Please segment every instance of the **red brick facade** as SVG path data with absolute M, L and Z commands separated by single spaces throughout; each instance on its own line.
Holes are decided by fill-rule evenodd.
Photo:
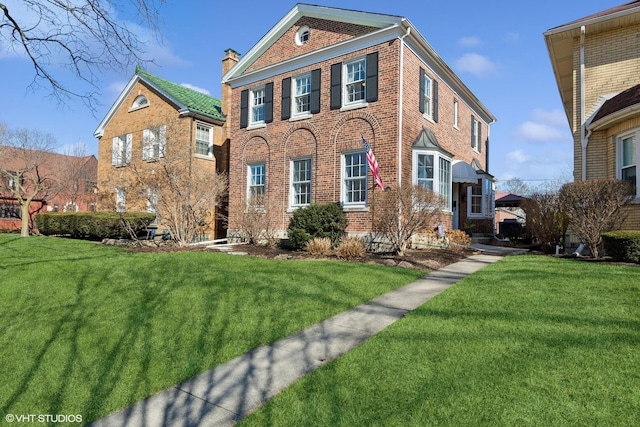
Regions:
M 294 22 L 267 48 L 248 65 L 241 63 L 224 78 L 232 88 L 229 126 L 231 130 L 230 168 L 229 237 L 235 236 L 239 227 L 238 219 L 245 207 L 248 189 L 248 166 L 258 163 L 265 164 L 265 190 L 275 228 L 284 232 L 293 211 L 291 204 L 291 159 L 311 158 L 311 200 L 315 203 L 339 203 L 344 200 L 343 179 L 343 153 L 364 152 L 362 136 L 368 141 L 378 161 L 384 185 L 392 188 L 414 182 L 412 147 L 426 129 L 434 134 L 442 151 L 450 161 L 461 160 L 469 164 L 473 162 L 486 172 L 489 125 L 494 119 L 450 70 L 440 64 L 430 65 L 430 59 L 418 55 L 420 39 L 408 43 L 395 36 L 369 44 L 361 41 L 380 28 L 302 16 Z M 355 108 L 332 108 L 332 69 L 335 64 L 344 64 L 360 58 L 374 58 L 377 53 L 377 100 L 366 102 Z M 289 79 L 313 71 L 320 77 L 319 111 L 300 118 L 282 118 L 283 104 L 291 101 L 283 93 L 283 85 L 290 85 Z M 241 123 L 242 93 L 268 84 L 273 84 L 273 120 L 253 126 Z M 349 222 L 348 231 L 357 234 L 371 232 L 372 218 L 369 206 L 378 192 L 369 170 L 367 204 L 356 208 L 345 208 Z M 420 85 L 421 69 L 437 84 L 437 116 L 431 118 L 420 112 Z M 440 218 L 447 229 L 456 225 L 459 229 L 466 218 L 461 214 L 454 219 L 453 211 L 449 210 Z M 480 122 L 481 136 L 478 150 L 471 147 L 471 116 Z M 453 208 L 462 211 L 462 194 L 466 194 L 466 186 L 452 183 L 449 191 L 457 192 Z M 311 35 L 307 44 L 297 45 L 295 36 L 303 26 L 309 27 Z M 269 68 L 284 63 L 293 63 L 284 72 L 269 73 Z M 317 49 L 333 49 L 340 55 L 324 57 Z M 458 123 L 454 126 L 454 99 L 457 103 Z M 254 80 L 250 78 L 249 72 L 264 77 Z M 316 54 L 320 60 L 313 62 L 307 58 Z M 487 215 L 488 229 L 492 229 L 492 219 Z M 376 84 L 367 77 L 366 85 Z M 352 43 L 354 50 L 345 48 Z

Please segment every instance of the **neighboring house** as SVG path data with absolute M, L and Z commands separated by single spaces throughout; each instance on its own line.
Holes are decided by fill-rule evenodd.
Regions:
M 524 197 L 507 192 L 499 192 L 495 194 L 495 220 L 496 230 L 500 235 L 508 237 L 515 237 L 520 235 L 523 227 L 526 225 L 526 214 L 521 207 L 521 203 Z
M 185 165 L 181 172 L 189 179 L 207 174 L 207 179 L 215 179 L 216 172 L 226 172 L 228 161 L 227 155 L 229 140 L 225 126 L 225 117 L 222 113 L 220 100 L 178 84 L 160 78 L 137 67 L 135 73 L 100 124 L 94 134 L 99 139 L 98 158 L 98 188 L 105 197 L 100 200 L 98 209 L 104 211 L 148 211 L 158 213 L 160 231 L 164 228 L 162 218 L 169 213 L 163 212 L 158 197 L 165 189 L 153 187 L 141 188 L 140 181 L 149 182 L 147 178 L 172 161 L 182 160 Z M 204 234 L 198 237 L 206 241 L 226 233 L 216 212 L 211 212 Z
M 28 208 L 30 230 L 34 230 L 33 217 L 39 212 L 83 212 L 95 210 L 95 193 L 97 174 L 97 159 L 92 155 L 80 157 L 6 146 L 0 146 L 0 229 L 8 230 L 21 229 L 22 214 L 19 202 L 15 194 L 16 189 L 23 197 L 35 195 Z
M 229 112 L 232 144 L 230 150 L 229 238 L 235 237 L 239 231 L 239 221 L 251 196 L 264 196 L 265 209 L 276 222 L 273 226 L 283 234 L 295 209 L 314 203 L 340 203 L 350 221 L 347 231 L 353 234 L 368 234 L 372 228 L 371 203 L 378 191 L 367 163 L 363 138 L 368 142 L 378 161 L 384 187 L 393 187 L 420 184 L 441 194 L 446 199 L 446 207 L 440 220 L 446 228 L 463 228 L 464 223 L 474 223 L 478 232 L 493 232 L 493 178 L 488 172 L 488 150 L 490 126 L 496 119 L 433 49 L 408 19 L 402 17 L 304 4 L 297 4 L 223 76 L 223 83 L 230 85 L 232 94 Z
M 629 229 L 640 229 L 640 184 L 637 171 L 640 166 L 640 44 L 637 39 L 640 28 L 640 1 L 633 1 L 548 30 L 544 34 L 560 94 L 574 139 L 574 180 L 613 178 L 629 181 L 636 198 L 628 208 L 628 215 L 623 227 Z

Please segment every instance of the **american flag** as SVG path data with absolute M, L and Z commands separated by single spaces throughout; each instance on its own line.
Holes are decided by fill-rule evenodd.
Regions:
M 380 171 L 378 163 L 374 154 L 370 146 L 362 135 L 363 144 L 365 148 L 366 156 L 368 164 L 372 172 L 376 185 L 379 189 L 384 190 L 384 186 L 382 180 L 380 176 Z

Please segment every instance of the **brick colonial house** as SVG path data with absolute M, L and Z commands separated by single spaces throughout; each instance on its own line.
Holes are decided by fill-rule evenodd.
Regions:
M 311 203 L 339 203 L 347 214 L 350 234 L 366 234 L 371 231 L 370 203 L 378 192 L 366 163 L 363 137 L 369 143 L 380 165 L 380 175 L 386 187 L 421 184 L 443 195 L 447 204 L 442 220 L 445 228 L 463 228 L 465 223 L 475 223 L 475 231 L 493 232 L 493 177 L 489 174 L 488 155 L 490 126 L 496 119 L 440 57 L 408 19 L 402 17 L 304 4 L 297 4 L 223 76 L 223 83 L 231 87 L 231 98 L 225 111 L 231 131 L 230 166 L 229 237 L 233 239 L 239 228 L 238 220 L 250 195 L 263 194 L 280 231 L 285 232 L 293 210 Z
M 101 193 L 106 195 L 99 203 L 98 209 L 104 211 L 124 210 L 157 212 L 160 220 L 158 226 L 159 230 L 164 230 L 162 219 L 166 213 L 159 209 L 158 199 L 161 189 L 150 187 L 141 189 L 138 177 L 152 175 L 169 162 L 168 157 L 184 159 L 184 173 L 191 177 L 203 172 L 214 181 L 216 172 L 222 172 L 227 170 L 229 137 L 226 132 L 225 117 L 222 113 L 220 100 L 156 76 L 137 67 L 135 73 L 97 128 L 94 135 L 99 139 L 98 158 L 98 187 Z M 211 212 L 204 234 L 200 238 L 206 240 L 223 236 L 225 232 L 215 212 Z
M 637 39 L 640 28 L 640 1 L 633 1 L 548 30 L 544 34 L 560 94 L 574 140 L 574 180 L 614 178 L 630 181 L 637 199 L 628 207 L 630 213 L 622 227 L 629 229 L 640 229 L 640 188 L 637 171 L 640 164 L 640 44 Z
M 83 212 L 95 210 L 95 189 L 97 173 L 97 159 L 92 155 L 80 157 L 8 146 L 0 146 L 0 230 L 17 230 L 21 228 L 23 214 L 14 190 L 18 190 L 24 199 L 35 191 L 38 180 L 42 183 L 42 187 L 30 204 L 28 210 L 30 231 L 34 230 L 33 218 L 36 214 L 44 212 Z M 34 176 L 37 167 L 38 179 Z M 15 182 L 19 174 L 19 182 Z

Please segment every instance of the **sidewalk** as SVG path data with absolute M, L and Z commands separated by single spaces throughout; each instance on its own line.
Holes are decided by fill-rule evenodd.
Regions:
M 134 426 L 223 426 L 232 425 L 259 407 L 301 377 L 352 349 L 468 275 L 500 259 L 511 251 L 505 251 L 495 255 L 483 254 L 475 255 L 431 273 L 418 280 L 269 345 L 258 347 L 249 352 L 213 369 L 92 423 L 91 427 Z

